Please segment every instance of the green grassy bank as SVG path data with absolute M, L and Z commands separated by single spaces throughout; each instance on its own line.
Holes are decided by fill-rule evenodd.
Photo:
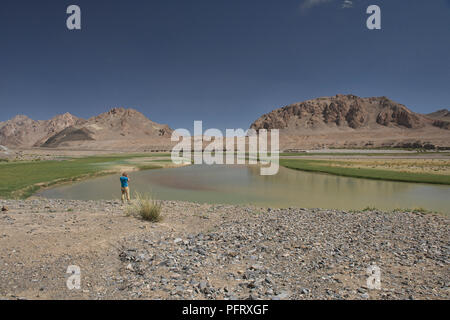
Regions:
M 143 170 L 159 168 L 164 166 L 161 160 L 155 161 L 150 160 L 153 157 L 160 157 L 169 156 L 166 154 L 136 154 L 132 155 L 122 155 L 100 156 L 62 160 L 2 162 L 0 164 L 0 198 L 27 198 L 41 188 L 61 183 L 73 181 L 109 174 L 120 171 L 118 167 L 132 168 L 135 170 Z
M 361 153 L 357 152 L 353 153 L 349 152 L 337 152 L 333 153 L 329 152 L 324 153 L 316 152 L 297 152 L 287 153 L 283 152 L 285 153 L 280 153 L 280 157 L 284 157 L 313 156 L 344 156 L 370 157 L 383 156 L 394 157 L 417 156 L 421 156 L 426 157 L 431 155 L 450 156 L 450 152 L 425 152 L 403 153 Z
M 385 170 L 365 168 L 353 168 L 333 166 L 331 161 L 323 160 L 291 159 L 280 159 L 280 165 L 292 169 L 305 171 L 325 173 L 343 176 L 359 178 L 366 178 L 370 179 L 383 180 L 407 182 L 412 182 L 425 183 L 450 185 L 450 176 L 446 175 L 433 174 L 429 173 L 417 173 L 403 172 L 391 170 Z

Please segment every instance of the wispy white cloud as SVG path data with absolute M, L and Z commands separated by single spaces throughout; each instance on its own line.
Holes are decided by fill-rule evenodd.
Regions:
M 303 11 L 305 11 L 313 7 L 326 3 L 333 1 L 334 0 L 304 0 L 300 6 L 300 9 Z
M 342 4 L 342 8 L 344 9 L 347 8 L 352 8 L 353 6 L 353 1 L 349 0 L 345 0 Z
M 303 0 L 303 1 L 300 6 L 301 11 L 304 12 L 314 7 L 324 4 L 336 1 L 338 0 Z M 349 8 L 353 8 L 355 0 L 340 0 L 341 4 L 341 8 L 345 9 Z

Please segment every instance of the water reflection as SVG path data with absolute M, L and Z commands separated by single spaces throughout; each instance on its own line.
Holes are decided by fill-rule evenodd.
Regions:
M 157 198 L 167 200 L 180 200 L 210 203 L 253 204 L 261 206 L 291 207 L 359 209 L 369 206 L 386 209 L 422 207 L 431 210 L 449 213 L 450 203 L 450 186 L 445 186 L 382 181 L 342 177 L 324 174 L 311 173 L 282 168 L 276 176 L 260 176 L 260 167 L 243 165 L 227 166 L 208 166 L 202 165 L 181 168 L 154 170 L 133 173 L 129 176 L 132 180 L 131 189 L 143 192 L 152 192 Z M 54 198 L 88 200 L 103 199 L 117 199 L 120 195 L 117 176 L 108 176 L 40 192 L 43 197 Z

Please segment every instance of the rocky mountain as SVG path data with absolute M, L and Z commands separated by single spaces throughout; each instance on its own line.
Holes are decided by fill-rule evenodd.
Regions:
M 431 145 L 435 144 L 439 146 L 450 144 L 450 129 L 440 120 L 436 120 L 421 114 L 413 112 L 403 105 L 384 97 L 361 98 L 354 95 L 335 95 L 337 96 L 319 98 L 289 105 L 271 112 L 262 116 L 251 125 L 251 129 L 280 129 L 280 133 L 283 137 L 282 142 L 294 148 L 303 147 L 352 147 L 375 146 L 400 146 L 404 144 Z
M 163 139 L 168 140 L 173 130 L 166 125 L 161 125 L 150 120 L 141 113 L 133 109 L 114 108 L 107 112 L 86 120 L 78 118 L 68 113 L 45 121 L 36 121 L 24 116 L 19 116 L 0 124 L 0 144 L 13 147 L 56 147 L 89 148 L 104 147 L 113 149 L 116 147 L 131 146 L 134 142 L 138 142 L 142 145 Z
M 400 127 L 414 129 L 423 127 L 431 122 L 421 115 L 413 112 L 403 105 L 394 102 L 386 97 L 376 98 L 362 98 L 352 95 L 338 95 L 333 97 L 320 98 L 290 105 L 273 111 L 264 115 L 255 121 L 251 126 L 252 129 L 280 129 L 287 130 L 292 132 L 310 130 L 320 130 L 327 129 L 331 130 L 342 129 L 354 129 L 384 127 Z
M 24 115 L 19 115 L 8 121 L 0 123 L 0 145 L 19 147 L 28 147 L 39 146 L 52 136 L 58 133 L 62 130 L 70 126 L 77 125 L 83 123 L 85 120 L 76 117 L 68 113 L 56 116 L 49 120 L 34 120 Z
M 450 111 L 447 109 L 442 109 L 435 112 L 426 115 L 430 118 L 438 120 L 450 121 Z
M 99 145 L 109 141 L 111 145 L 125 141 L 129 141 L 131 144 L 135 141 L 139 141 L 147 139 L 170 138 L 172 131 L 167 125 L 158 124 L 150 120 L 141 113 L 134 109 L 114 108 L 107 112 L 91 118 L 80 124 L 68 127 L 51 137 L 41 145 L 44 147 L 56 147 L 66 145 L 76 145 L 76 142 L 86 144 L 91 141 L 95 142 Z
M 438 127 L 442 128 L 443 129 L 450 130 L 450 111 L 446 109 L 443 109 L 433 113 L 427 114 L 427 118 L 428 117 L 434 120 L 433 124 Z

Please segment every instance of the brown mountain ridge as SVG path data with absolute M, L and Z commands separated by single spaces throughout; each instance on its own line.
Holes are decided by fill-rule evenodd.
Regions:
M 0 145 L 3 145 L 13 147 L 26 147 L 39 146 L 52 136 L 58 133 L 62 130 L 68 127 L 80 124 L 85 121 L 72 115 L 69 113 L 64 113 L 66 114 L 56 116 L 49 120 L 34 120 L 24 115 L 18 115 L 12 119 L 5 122 L 0 122 Z
M 319 98 L 289 105 L 275 110 L 260 117 L 251 125 L 251 129 L 280 129 L 280 150 L 331 148 L 388 147 L 443 148 L 450 148 L 450 129 L 449 112 L 445 109 L 426 115 L 413 112 L 403 105 L 384 97 L 361 98 L 351 94 Z M 169 126 L 153 122 L 137 110 L 122 108 L 114 108 L 109 111 L 88 119 L 81 119 L 68 113 L 56 116 L 49 120 L 33 120 L 26 116 L 19 115 L 10 120 L 0 123 L 0 145 L 12 148 L 31 148 L 35 147 L 96 150 L 134 150 L 138 151 L 157 150 L 170 150 L 173 144 L 170 140 L 173 131 Z
M 442 109 L 435 112 L 427 114 L 427 117 L 438 120 L 450 121 L 450 111 L 447 109 Z
M 0 145 L 11 147 L 70 147 L 77 148 L 84 147 L 90 149 L 100 147 L 108 149 L 123 146 L 132 146 L 143 141 L 160 143 L 170 138 L 172 130 L 169 126 L 156 123 L 150 120 L 137 110 L 121 108 L 114 108 L 109 111 L 86 120 L 74 116 L 68 113 L 54 117 L 50 120 L 36 121 L 24 116 L 18 116 L 0 124 Z
M 361 98 L 351 94 L 319 98 L 289 105 L 275 110 L 260 117 L 251 125 L 251 129 L 280 129 L 281 143 L 283 148 L 362 147 L 385 147 L 390 146 L 395 147 L 410 146 L 419 147 L 423 146 L 432 147 L 450 147 L 450 133 L 449 126 L 450 122 L 413 112 L 403 105 L 384 97 Z

